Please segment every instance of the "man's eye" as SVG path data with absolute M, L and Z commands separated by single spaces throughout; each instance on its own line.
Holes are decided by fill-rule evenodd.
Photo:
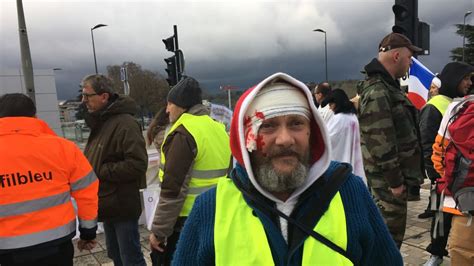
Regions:
M 263 123 L 261 126 L 262 129 L 267 129 L 272 128 L 275 126 L 273 124 L 269 123 Z
M 293 121 L 289 124 L 292 126 L 299 126 L 304 125 L 304 122 L 300 120 L 297 120 Z

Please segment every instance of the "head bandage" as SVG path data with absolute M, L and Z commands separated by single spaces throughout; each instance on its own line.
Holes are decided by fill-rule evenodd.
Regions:
M 246 111 L 244 123 L 246 147 L 249 152 L 257 149 L 257 137 L 259 129 L 263 121 L 270 118 L 287 115 L 301 115 L 310 121 L 310 112 L 308 100 L 302 91 L 287 83 L 274 83 L 262 88 L 257 94 Z

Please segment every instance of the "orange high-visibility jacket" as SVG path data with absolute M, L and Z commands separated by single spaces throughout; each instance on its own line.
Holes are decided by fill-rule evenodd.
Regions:
M 8 250 L 31 246 L 51 241 L 65 237 L 75 232 L 76 228 L 76 215 L 71 201 L 71 197 L 75 198 L 78 207 L 79 227 L 87 229 L 95 228 L 97 223 L 98 199 L 98 180 L 89 163 L 78 147 L 74 143 L 59 137 L 40 119 L 27 117 L 6 117 L 0 119 L 0 250 Z

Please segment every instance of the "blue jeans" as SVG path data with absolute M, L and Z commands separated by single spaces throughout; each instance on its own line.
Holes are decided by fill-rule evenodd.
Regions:
M 113 261 L 115 266 L 144 265 L 146 265 L 141 249 L 139 232 L 138 229 L 138 220 L 127 220 L 129 221 L 111 222 L 104 222 L 104 229 L 106 240 L 107 254 Z

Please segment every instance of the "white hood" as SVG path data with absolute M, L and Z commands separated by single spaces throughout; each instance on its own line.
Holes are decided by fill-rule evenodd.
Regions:
M 246 148 L 244 121 L 246 112 L 250 104 L 254 99 L 258 92 L 267 84 L 275 80 L 277 80 L 288 83 L 301 90 L 306 97 L 309 105 L 312 116 L 311 128 L 312 132 L 311 136 L 315 138 L 310 141 L 313 147 L 311 147 L 311 158 L 312 164 L 310 167 L 309 176 L 302 185 L 293 192 L 287 201 L 291 201 L 295 199 L 318 179 L 327 169 L 330 163 L 331 151 L 329 137 L 326 126 L 322 119 L 319 115 L 316 107 L 314 104 L 311 93 L 305 84 L 284 73 L 275 73 L 262 81 L 258 84 L 247 91 L 242 95 L 237 104 L 234 113 L 231 130 L 231 145 L 232 153 L 238 162 L 245 167 L 249 178 L 252 183 L 258 191 L 271 200 L 278 203 L 283 203 L 278 199 L 259 185 L 255 178 L 251 165 L 250 156 Z

